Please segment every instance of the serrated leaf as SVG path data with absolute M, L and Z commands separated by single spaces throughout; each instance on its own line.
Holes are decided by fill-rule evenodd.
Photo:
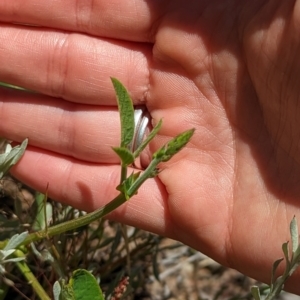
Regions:
M 73 299 L 78 300 L 104 300 L 104 297 L 99 285 L 98 284 L 95 278 L 91 273 L 86 270 L 82 269 L 77 269 L 73 274 L 70 280 L 70 284 L 73 290 L 75 298 Z
M 153 154 L 153 158 L 163 162 L 167 161 L 174 155 L 180 151 L 189 141 L 194 133 L 195 129 L 191 129 L 184 132 L 178 135 L 157 151 Z
M 1 154 L 0 155 L 0 179 L 8 172 L 11 167 L 17 163 L 22 156 L 23 155 L 28 143 L 28 139 L 25 139 L 22 143 L 21 145 L 11 148 L 6 148 L 10 150 L 5 153 Z
M 161 119 L 151 131 L 147 137 L 142 143 L 136 150 L 134 153 L 134 158 L 137 158 L 140 154 L 146 147 L 150 142 L 156 135 L 160 129 L 162 125 L 162 121 Z
M 28 235 L 28 232 L 26 231 L 20 234 L 16 234 L 10 238 L 10 239 L 3 250 L 8 250 L 15 249 L 25 240 Z
M 294 216 L 290 224 L 290 231 L 292 243 L 292 252 L 295 253 L 299 245 L 299 237 L 297 221 L 295 217 L 296 216 Z
M 127 166 L 132 164 L 134 161 L 134 157 L 132 153 L 128 148 L 118 147 L 113 147 L 114 152 L 118 155 L 121 160 L 123 166 Z
M 260 291 L 258 287 L 257 286 L 253 286 L 252 288 L 251 286 L 251 293 L 255 300 L 261 300 Z
M 131 98 L 130 98 L 129 94 L 123 84 L 115 78 L 111 78 L 116 94 L 117 101 L 120 115 L 121 129 L 121 147 L 123 147 L 127 148 L 131 143 L 133 139 L 134 135 L 134 130 L 135 126 L 134 119 L 134 110 Z

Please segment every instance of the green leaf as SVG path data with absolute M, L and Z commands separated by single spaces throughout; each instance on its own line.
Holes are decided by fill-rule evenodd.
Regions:
M 56 281 L 53 286 L 53 294 L 54 300 L 60 300 L 61 290 L 62 290 L 61 287 L 60 283 L 57 281 Z
M 104 300 L 103 294 L 95 278 L 91 273 L 86 270 L 82 269 L 77 269 L 79 270 L 74 271 L 70 279 L 68 284 L 61 284 L 61 292 L 60 299 L 63 300 Z
M 271 282 L 271 290 L 272 290 L 274 282 L 275 282 L 276 271 L 279 265 L 283 260 L 283 258 L 279 258 L 281 259 L 278 259 L 274 262 L 272 267 Z
M 114 147 L 112 148 L 114 151 L 120 158 L 123 166 L 127 166 L 132 164 L 134 161 L 134 157 L 132 153 L 128 148 L 118 147 Z
M 290 267 L 290 262 L 289 255 L 288 244 L 290 243 L 286 242 L 282 244 L 282 250 L 284 254 L 286 262 L 286 268 L 289 269 Z
M 45 229 L 46 228 L 46 224 L 49 225 L 52 220 L 53 214 L 53 208 L 51 204 L 46 202 L 46 195 L 45 195 L 41 193 L 37 193 L 35 199 L 34 205 L 36 206 L 36 213 L 34 221 L 32 226 L 32 230 L 36 231 Z
M 126 89 L 122 84 L 122 83 L 115 78 L 111 78 L 116 94 L 119 111 L 120 115 L 121 127 L 121 147 L 128 147 L 131 143 L 134 136 L 134 130 L 135 126 L 134 119 L 134 110 L 131 98 L 130 98 L 129 94 Z
M 294 255 L 293 259 L 294 259 L 300 263 L 300 245 L 299 245 L 294 253 Z
M 28 139 L 25 139 L 22 143 L 22 144 L 13 148 L 12 149 L 10 145 L 7 145 L 6 153 L 0 154 L 0 179 L 8 172 L 11 167 L 17 163 L 22 156 L 23 155 L 28 143 Z
M 194 133 L 195 129 L 190 129 L 178 135 L 165 145 L 153 154 L 153 158 L 163 162 L 167 161 L 174 155 L 180 151 L 189 141 Z
M 95 278 L 91 273 L 86 270 L 82 269 L 79 269 L 74 272 L 72 277 L 70 280 L 70 282 L 73 288 L 75 299 L 76 300 L 104 300 L 104 297 L 102 292 Z
M 158 258 L 159 248 L 157 243 L 154 249 L 154 253 L 152 255 L 152 267 L 154 276 L 158 282 L 159 280 L 160 282 L 159 276 L 160 272 L 159 274 L 159 260 Z
M 160 129 L 162 125 L 162 120 L 160 120 L 152 130 L 147 137 L 142 143 L 136 150 L 133 155 L 134 155 L 134 158 L 137 158 L 140 154 L 146 147 L 150 142 L 156 135 Z
M 61 289 L 60 298 L 58 299 L 63 300 L 74 300 L 75 298 L 74 292 L 71 284 L 66 284 L 64 280 L 61 280 L 60 285 L 61 283 Z
M 2 82 L 0 82 L 0 86 L 7 87 L 8 88 L 22 90 L 26 90 L 24 88 L 17 86 Z
M 292 252 L 294 253 L 296 252 L 299 245 L 299 235 L 298 230 L 297 221 L 295 217 L 296 216 L 294 216 L 290 224 L 290 231 L 292 243 Z
M 11 237 L 6 245 L 3 250 L 10 250 L 15 249 L 25 240 L 28 235 L 28 233 L 29 232 L 25 231 L 20 234 L 16 234 Z
M 252 288 L 251 286 L 251 293 L 255 300 L 259 300 L 261 299 L 260 292 L 259 288 L 257 286 L 253 286 Z

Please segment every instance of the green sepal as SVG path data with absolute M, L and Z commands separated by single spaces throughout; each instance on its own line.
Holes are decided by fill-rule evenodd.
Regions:
M 129 194 L 128 191 L 132 185 L 137 179 L 139 176 L 141 172 L 135 172 L 137 173 L 133 173 L 127 178 L 119 185 L 115 188 L 125 195 L 126 200 L 128 200 L 134 195 Z M 136 193 L 134 194 L 137 194 L 137 190 Z
M 156 159 L 162 162 L 164 162 L 168 161 L 171 157 L 177 153 L 188 143 L 192 136 L 195 130 L 196 129 L 190 129 L 178 135 L 165 145 L 153 154 L 153 159 Z
M 140 154 L 146 147 L 150 142 L 156 135 L 160 129 L 162 125 L 162 120 L 160 120 L 152 130 L 147 137 L 142 143 L 136 150 L 134 153 L 134 157 L 137 158 Z
M 116 94 L 117 101 L 120 115 L 121 131 L 121 147 L 127 147 L 131 144 L 134 134 L 135 123 L 134 122 L 134 110 L 131 98 L 130 98 L 129 94 L 123 84 L 115 78 L 111 78 Z
M 120 147 L 112 147 L 112 148 L 117 155 L 118 155 L 121 160 L 123 166 L 127 166 L 132 164 L 134 161 L 134 157 L 132 153 L 128 148 Z

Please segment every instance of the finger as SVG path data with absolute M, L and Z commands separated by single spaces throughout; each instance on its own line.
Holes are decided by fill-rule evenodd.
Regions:
M 117 77 L 130 91 L 135 103 L 143 101 L 148 87 L 148 58 L 151 52 L 151 46 L 139 44 L 129 44 L 120 42 L 110 41 L 83 35 L 49 31 L 40 28 L 26 27 L 12 27 L 5 25 L 0 25 L 0 59 L 1 63 L 0 74 L 0 80 L 49 95 L 81 103 L 115 105 L 116 103 L 110 77 Z
M 0 130 L 0 135 L 19 142 L 28 137 L 31 145 L 46 149 L 83 160 L 88 161 L 107 163 L 115 163 L 120 162 L 110 147 L 119 145 L 120 137 L 120 129 L 119 114 L 116 107 L 98 107 L 79 104 L 75 104 L 65 101 L 40 95 L 11 91 L 3 89 L 0 92 L 0 117 L 1 121 Z
M 91 1 L 84 1 L 62 0 L 58 1 L 30 0 L 26 2 L 19 0 L 13 1 L 0 1 L 0 20 L 4 22 L 13 22 L 38 25 L 40 26 L 56 28 L 80 32 L 85 32 L 94 35 L 129 40 L 147 42 L 152 40 L 152 27 L 155 19 L 156 21 L 162 13 L 165 1 L 116 1 L 99 0 Z
M 40 191 L 45 191 L 48 184 L 48 195 L 52 198 L 86 211 L 92 211 L 102 206 L 107 203 L 119 193 L 115 188 L 119 183 L 120 167 L 113 165 L 95 165 L 74 160 L 37 149 L 29 147 L 20 161 L 12 170 L 13 175 L 17 177 L 25 183 Z M 165 205 L 166 193 L 161 183 L 156 179 L 150 179 L 140 188 L 138 194 L 131 200 L 117 210 L 112 217 L 119 221 L 157 233 L 164 234 L 168 225 L 168 213 Z

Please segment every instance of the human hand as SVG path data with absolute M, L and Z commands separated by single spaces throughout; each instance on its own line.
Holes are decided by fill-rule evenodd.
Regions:
M 164 123 L 159 134 L 142 156 L 142 166 L 147 166 L 154 151 L 167 140 L 184 130 L 194 127 L 196 131 L 191 143 L 168 163 L 161 166 L 163 170 L 157 178 L 147 181 L 135 197 L 112 214 L 113 219 L 179 240 L 207 254 L 223 264 L 233 267 L 250 276 L 269 282 L 272 262 L 281 256 L 281 244 L 289 238 L 288 225 L 293 215 L 300 217 L 299 204 L 300 156 L 299 152 L 300 130 L 296 120 L 299 113 L 298 61 L 299 35 L 299 1 L 243 1 L 237 5 L 235 1 L 126 1 L 98 0 L 90 2 L 28 0 L 0 2 L 0 22 L 7 22 L 0 25 L 0 80 L 36 91 L 41 94 L 31 94 L 0 89 L 0 135 L 19 142 L 28 136 L 30 145 L 22 159 L 12 171 L 15 176 L 38 190 L 44 191 L 49 182 L 48 192 L 51 197 L 84 210 L 91 211 L 101 206 L 117 194 L 115 188 L 119 180 L 119 160 L 110 147 L 119 145 L 119 120 L 114 93 L 109 77 L 113 76 L 121 80 L 131 93 L 135 105 L 145 104 L 155 124 L 161 118 Z M 299 271 L 285 287 L 300 294 Z M 15 25 L 11 22 L 37 25 L 42 27 L 30 27 Z

